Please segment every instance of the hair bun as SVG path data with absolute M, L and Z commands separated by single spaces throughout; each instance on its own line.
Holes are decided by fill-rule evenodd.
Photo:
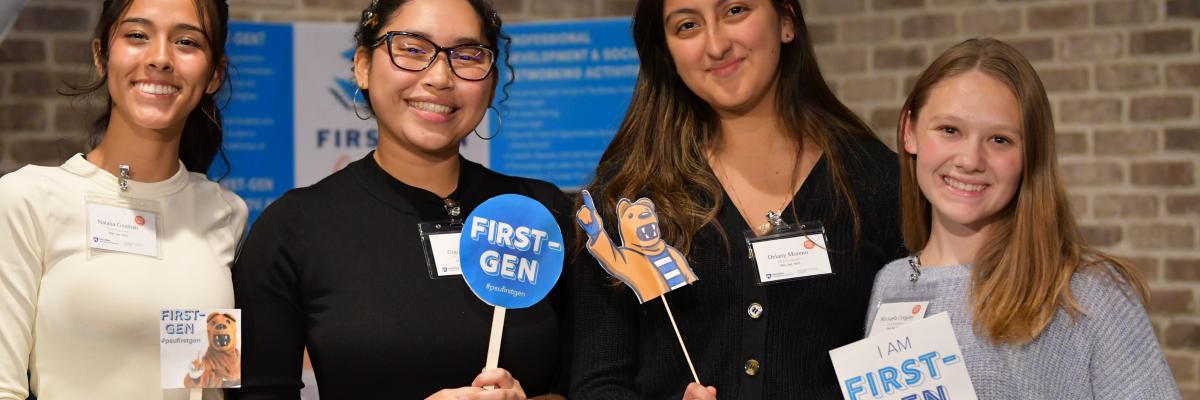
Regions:
M 378 23 L 378 16 L 376 12 L 378 6 L 379 0 L 372 0 L 371 4 L 363 11 L 362 15 L 361 26 L 368 28 L 374 28 Z

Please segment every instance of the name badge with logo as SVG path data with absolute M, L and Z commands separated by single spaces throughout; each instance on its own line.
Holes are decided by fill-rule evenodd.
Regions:
M 757 272 L 758 284 L 763 285 L 818 276 L 829 275 L 833 273 L 829 259 L 824 229 L 819 222 L 794 225 L 777 225 L 772 233 L 760 237 L 751 232 L 746 232 L 746 240 L 749 247 L 750 258 L 754 260 Z
M 430 277 L 434 279 L 461 276 L 462 274 L 459 252 L 462 227 L 462 223 L 457 221 L 445 221 L 443 222 L 422 222 L 418 225 Z
M 88 196 L 86 203 L 88 222 L 87 242 L 89 249 L 134 254 L 157 258 L 161 258 L 161 245 L 159 239 L 161 230 L 159 214 L 153 210 L 155 202 L 106 198 L 95 196 Z
M 878 307 L 876 314 L 871 324 L 868 336 L 872 336 L 880 332 L 889 331 L 915 321 L 923 319 L 928 309 L 930 300 L 917 300 L 915 301 L 905 301 L 885 302 Z

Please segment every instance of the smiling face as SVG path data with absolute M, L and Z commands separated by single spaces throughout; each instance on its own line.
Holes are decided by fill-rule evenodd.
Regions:
M 402 149 L 421 156 L 448 157 L 458 153 L 458 143 L 480 123 L 492 99 L 497 80 L 495 72 L 482 81 L 465 80 L 454 75 L 447 62 L 445 52 L 437 55 L 432 65 L 422 71 L 408 71 L 397 67 L 389 57 L 386 43 L 372 49 L 360 47 L 355 58 L 355 74 L 361 88 L 369 90 L 371 106 L 379 122 L 380 142 L 393 141 Z M 381 33 L 396 31 L 415 33 L 442 47 L 450 47 L 463 44 L 488 44 L 482 30 L 482 21 L 473 7 L 464 0 L 410 0 L 389 17 L 385 18 Z M 380 149 L 391 147 L 381 143 Z
M 100 58 L 100 40 L 93 41 L 93 51 L 97 70 L 107 74 L 107 87 L 113 103 L 112 121 L 120 126 L 133 126 L 156 130 L 182 131 L 188 115 L 206 94 L 215 93 L 219 88 L 222 78 L 215 67 L 209 41 L 204 33 L 205 23 L 200 18 L 193 0 L 135 0 L 118 20 L 112 28 L 107 63 Z
M 944 80 L 932 87 L 926 102 L 917 112 L 916 122 L 906 117 L 903 138 L 905 151 L 916 156 L 915 173 L 921 191 L 931 204 L 933 226 L 962 227 L 977 231 L 987 227 L 1012 201 L 1021 183 L 1023 141 L 1021 108 L 1011 89 L 1003 83 L 981 72 L 971 71 Z
M 778 79 L 778 69 L 782 44 L 794 40 L 793 23 L 790 18 L 782 18 L 769 0 L 665 0 L 664 5 L 664 26 L 667 45 L 679 76 L 689 89 L 718 111 L 740 113 L 753 109 L 774 96 Z

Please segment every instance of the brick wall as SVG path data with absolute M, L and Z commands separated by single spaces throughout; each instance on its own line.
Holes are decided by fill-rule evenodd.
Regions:
M 875 127 L 885 141 L 892 142 L 898 108 L 918 72 L 942 50 L 970 36 L 995 36 L 1016 45 L 1035 64 L 1050 94 L 1057 124 L 1060 161 L 1076 212 L 1089 242 L 1133 260 L 1144 272 L 1152 286 L 1151 316 L 1185 398 L 1200 399 L 1200 242 L 1200 187 L 1197 183 L 1200 152 L 1200 0 L 803 0 L 809 26 L 829 81 L 845 102 Z M 0 46 L 0 174 L 28 163 L 53 165 L 83 148 L 85 123 L 80 115 L 88 103 L 75 104 L 54 93 L 62 81 L 85 79 L 90 58 L 86 41 L 97 12 L 96 0 L 34 0 L 25 10 L 7 39 Z M 355 21 L 366 0 L 229 0 L 235 19 L 266 21 Z M 495 0 L 507 21 L 520 21 L 628 15 L 636 0 Z

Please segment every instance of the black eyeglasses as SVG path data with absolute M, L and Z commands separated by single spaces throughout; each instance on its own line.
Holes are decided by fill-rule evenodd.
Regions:
M 481 44 L 464 44 L 446 48 L 441 47 L 421 35 L 400 31 L 390 31 L 375 41 L 371 47 L 376 47 L 385 42 L 388 44 L 388 52 L 395 66 L 404 70 L 418 72 L 429 68 L 437 58 L 437 55 L 443 52 L 447 54 L 446 60 L 452 72 L 458 77 L 465 80 L 474 81 L 484 80 L 490 73 L 495 63 L 495 50 L 489 46 Z

